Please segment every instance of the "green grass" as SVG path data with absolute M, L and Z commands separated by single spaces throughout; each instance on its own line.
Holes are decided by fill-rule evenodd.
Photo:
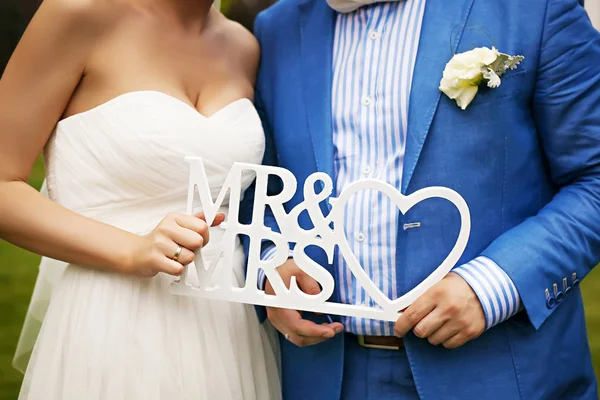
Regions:
M 17 398 L 22 377 L 20 373 L 13 369 L 11 365 L 13 355 L 34 284 L 40 257 L 10 245 L 6 242 L 0 240 L 0 317 L 2 322 L 0 326 L 0 400 L 13 400 Z M 584 295 L 590 343 L 596 371 L 600 373 L 600 268 L 598 268 L 585 279 L 582 286 Z M 30 182 L 32 186 L 39 188 L 43 180 L 43 168 L 41 162 L 38 162 L 31 177 Z

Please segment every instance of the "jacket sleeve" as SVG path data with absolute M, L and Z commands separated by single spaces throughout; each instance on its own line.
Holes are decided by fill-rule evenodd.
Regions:
M 497 263 L 515 284 L 531 322 L 536 329 L 571 295 L 578 284 L 600 260 L 600 33 L 594 29 L 586 12 L 577 0 L 548 0 L 532 107 L 538 134 L 546 157 L 551 178 L 558 191 L 551 201 L 537 214 L 500 236 L 481 254 Z

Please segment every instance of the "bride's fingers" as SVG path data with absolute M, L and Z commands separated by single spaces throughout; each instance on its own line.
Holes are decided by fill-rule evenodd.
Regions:
M 165 238 L 158 244 L 157 249 L 167 258 L 176 261 L 182 265 L 186 265 L 193 261 L 195 257 L 195 255 L 193 251 L 186 247 L 183 243 L 179 244 L 171 239 Z M 178 249 L 181 245 L 181 250 Z
M 210 235 L 207 223 L 202 219 L 196 216 L 186 215 L 180 215 L 176 217 L 175 221 L 180 227 L 185 228 L 201 235 L 203 239 L 202 247 L 208 243 Z
M 215 217 L 215 218 L 211 226 L 214 227 L 219 225 L 224 221 L 226 217 L 224 213 L 218 213 Z M 206 218 L 204 212 L 201 212 L 197 214 L 194 216 L 202 220 L 206 221 Z
M 157 260 L 158 272 L 168 273 L 167 274 L 175 276 L 180 276 L 184 272 L 185 268 L 182 264 L 167 257 L 160 257 L 160 260 Z
M 210 226 L 217 226 L 224 222 L 225 218 L 226 218 L 225 215 L 226 214 L 220 213 L 216 215 L 215 220 L 214 220 L 212 225 Z
M 175 261 L 185 266 L 186 265 L 190 264 L 195 258 L 195 253 L 190 250 L 184 247 L 183 246 L 179 254 L 179 255 Z M 176 249 L 173 254 L 175 254 L 176 253 L 178 249 Z M 173 258 L 172 256 L 169 258 Z
M 161 232 L 169 242 L 170 241 L 174 242 L 180 245 L 193 251 L 203 247 L 205 243 L 205 238 L 201 234 L 196 232 L 192 230 L 181 226 L 177 224 L 173 224 L 174 226 L 164 228 Z

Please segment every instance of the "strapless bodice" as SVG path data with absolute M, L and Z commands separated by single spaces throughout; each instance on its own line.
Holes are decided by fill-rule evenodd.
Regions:
M 81 214 L 136 233 L 149 232 L 168 212 L 185 212 L 186 206 L 189 168 L 185 156 L 202 157 L 211 190 L 215 199 L 234 161 L 260 164 L 264 150 L 264 135 L 259 116 L 249 99 L 238 99 L 208 118 L 177 98 L 155 91 L 141 91 L 124 94 L 93 109 L 67 118 L 59 122 L 45 149 L 48 191 L 50 198 L 63 206 Z M 242 188 L 247 188 L 253 180 L 252 173 L 247 173 L 243 178 Z

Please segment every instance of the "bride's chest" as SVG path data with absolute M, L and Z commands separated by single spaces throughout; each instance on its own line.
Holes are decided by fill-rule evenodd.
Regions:
M 84 199 L 86 204 L 74 205 L 70 208 L 88 207 L 90 197 L 96 198 L 100 203 L 128 201 L 144 197 L 185 196 L 190 168 L 184 158 L 191 156 L 202 158 L 207 168 L 210 186 L 218 190 L 226 178 L 228 172 L 234 162 L 258 164 L 262 161 L 264 149 L 264 135 L 260 120 L 251 102 L 245 99 L 233 102 L 210 117 L 203 116 L 186 104 L 161 92 L 132 92 L 113 99 L 90 111 L 75 115 L 60 122 L 45 151 L 49 183 L 55 190 L 55 199 L 71 199 L 78 203 L 77 197 Z
M 144 18 L 134 18 L 124 24 L 90 54 L 85 74 L 66 114 L 74 113 L 89 108 L 93 98 L 107 99 L 117 94 L 139 89 L 153 89 L 172 94 L 187 102 L 204 115 L 213 115 L 219 108 L 235 99 L 253 97 L 254 77 L 251 66 L 257 62 L 249 58 L 232 43 L 228 35 L 219 34 L 210 29 L 200 35 L 184 33 L 170 26 L 165 26 L 155 20 Z

